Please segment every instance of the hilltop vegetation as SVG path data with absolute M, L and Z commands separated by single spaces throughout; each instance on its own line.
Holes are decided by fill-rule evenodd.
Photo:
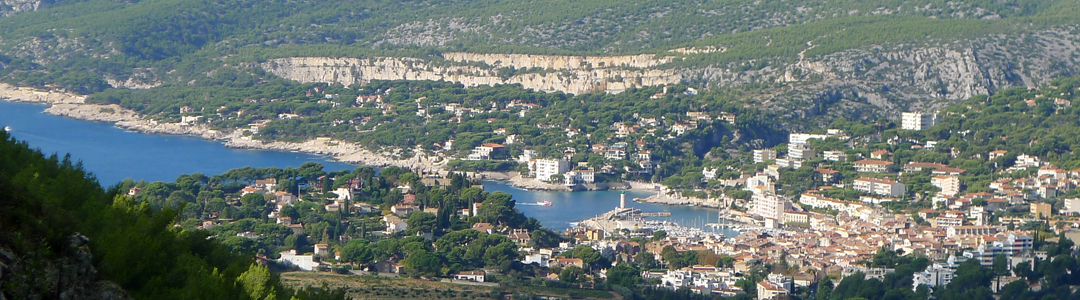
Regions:
M 209 237 L 208 232 L 176 229 L 172 225 L 178 211 L 171 209 L 155 209 L 145 202 L 135 202 L 115 189 L 103 190 L 95 178 L 67 157 L 46 156 L 0 131 L 0 249 L 5 267 L 0 287 L 6 297 L 17 299 L 57 298 L 63 293 L 77 293 L 83 297 L 102 299 L 115 299 L 129 296 L 138 299 L 342 299 L 344 294 L 325 291 L 293 291 L 278 284 L 276 276 L 263 267 L 254 264 L 251 256 L 228 248 Z
M 1052 26 L 1074 24 L 1079 14 L 1075 1 L 945 1 L 939 0 L 868 2 L 856 1 L 721 1 L 703 2 L 650 0 L 636 1 L 433 1 L 380 2 L 376 1 L 293 1 L 255 2 L 240 0 L 204 1 L 150 0 L 124 2 L 106 0 L 58 1 L 39 11 L 28 12 L 0 19 L 0 73 L 7 81 L 27 85 L 52 85 L 87 94 L 109 89 L 108 80 L 181 83 L 202 79 L 225 60 L 238 65 L 284 56 L 428 56 L 444 51 L 553 54 L 678 54 L 667 50 L 689 46 L 727 51 L 688 55 L 688 60 L 672 66 L 704 66 L 718 63 L 754 66 L 754 59 L 793 61 L 801 53 L 812 57 L 870 45 L 929 42 L 933 43 L 1042 29 Z

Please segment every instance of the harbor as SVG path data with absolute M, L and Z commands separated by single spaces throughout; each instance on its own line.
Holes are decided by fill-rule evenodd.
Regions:
M 669 236 L 680 238 L 708 238 L 719 239 L 737 236 L 740 232 L 734 229 L 739 225 L 721 225 L 719 217 L 718 223 L 702 223 L 697 226 L 686 226 L 670 220 L 658 220 L 649 218 L 663 218 L 671 216 L 671 212 L 665 211 L 647 212 L 635 207 L 627 207 L 626 194 L 620 194 L 619 206 L 611 210 L 596 216 L 573 224 L 574 229 L 595 230 L 603 231 L 606 236 L 624 235 L 632 237 L 643 236 L 650 236 L 659 231 L 664 231 Z M 707 226 L 711 224 L 715 226 Z

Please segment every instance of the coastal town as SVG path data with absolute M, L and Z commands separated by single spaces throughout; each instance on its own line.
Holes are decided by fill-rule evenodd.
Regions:
M 190 202 L 178 227 L 206 231 L 257 254 L 259 261 L 296 270 L 360 275 L 382 274 L 435 279 L 452 284 L 507 287 L 519 276 L 550 287 L 587 289 L 643 288 L 630 294 L 661 290 L 707 297 L 806 298 L 825 291 L 842 291 L 848 278 L 904 283 L 903 293 L 920 297 L 952 289 L 952 280 L 966 277 L 970 268 L 994 269 L 990 293 L 1002 293 L 1001 286 L 1020 282 L 1028 292 L 1059 284 L 1034 279 L 1032 274 L 1060 255 L 1073 255 L 1074 238 L 1080 237 L 1080 168 L 1063 147 L 1064 131 L 1046 131 L 1038 138 L 1005 128 L 973 128 L 965 124 L 991 118 L 1008 120 L 1007 127 L 1072 115 L 1072 86 L 1054 86 L 980 99 L 932 112 L 903 112 L 896 118 L 869 123 L 839 122 L 806 132 L 787 131 L 785 140 L 766 146 L 764 139 L 745 140 L 741 145 L 712 148 L 699 162 L 660 176 L 664 165 L 681 161 L 666 155 L 672 145 L 687 145 L 709 128 L 739 128 L 740 114 L 692 111 L 659 119 L 633 114 L 623 121 L 596 125 L 611 134 L 600 136 L 542 122 L 534 128 L 559 132 L 560 141 L 549 145 L 525 144 L 523 134 L 500 126 L 464 143 L 467 133 L 416 148 L 409 158 L 385 160 L 387 167 L 325 172 L 316 163 L 288 169 L 235 170 L 209 178 L 182 177 L 175 183 L 126 182 L 121 185 L 134 200 L 161 207 Z M 649 192 L 649 197 L 620 200 L 618 205 L 561 232 L 552 231 L 517 211 L 515 205 L 552 205 L 548 203 L 515 203 L 506 193 L 484 191 L 481 180 L 505 180 L 528 189 L 568 191 L 626 189 Z M 716 221 L 705 224 L 679 224 L 666 219 L 670 211 L 643 211 L 626 204 L 631 201 L 700 206 L 715 210 Z M 259 147 L 290 142 L 264 142 L 251 138 L 275 123 L 300 117 L 283 114 L 275 120 L 256 123 L 226 135 L 236 137 L 228 142 Z M 299 144 L 381 157 L 404 156 L 404 150 L 378 154 L 334 138 L 317 138 Z M 496 103 L 487 110 L 528 116 L 535 105 L 513 100 L 503 108 Z M 473 116 L 475 108 L 433 103 L 459 120 Z M 182 118 L 181 124 L 155 125 L 205 129 L 204 118 Z M 358 106 L 380 105 L 382 96 L 357 97 Z M 380 126 L 360 120 L 349 120 L 358 131 Z M 417 109 L 427 111 L 424 100 L 417 99 Z M 1004 106 L 1017 108 L 1004 116 Z M 665 88 L 655 98 L 672 93 Z
M 435 1 L 328 0 L 314 1 L 0 0 L 0 299 L 109 300 L 414 300 L 1021 300 L 1080 299 L 1080 104 L 1080 26 L 1080 0 L 719 1 L 503 0 Z
M 933 262 L 912 275 L 911 292 L 949 285 L 962 262 L 971 260 L 986 268 L 994 267 L 999 256 L 1004 258 L 1009 269 L 1032 265 L 1047 258 L 1047 251 L 1036 249 L 1036 236 L 1040 231 L 1067 239 L 1080 238 L 1080 198 L 1063 198 L 1080 183 L 1080 169 L 1067 171 L 1029 155 L 997 150 L 982 155 L 988 160 L 1016 157 L 1002 173 L 1023 172 L 1028 175 L 993 180 L 987 192 L 966 192 L 960 179 L 967 171 L 932 162 L 910 162 L 894 168 L 889 151 L 869 151 L 869 158 L 843 152 L 818 154 L 810 145 L 814 140 L 849 139 L 841 130 L 831 130 L 826 134 L 791 133 L 787 152 L 755 149 L 753 159 L 768 166 L 762 172 L 732 180 L 734 185 L 752 194 L 748 200 L 726 197 L 719 199 L 718 222 L 708 225 L 738 230 L 731 236 L 663 221 L 664 212 L 645 212 L 626 206 L 625 194 L 615 209 L 583 221 L 562 233 L 566 240 L 544 248 L 531 241 L 533 231 L 484 222 L 472 223 L 471 230 L 504 236 L 518 247 L 520 263 L 544 268 L 537 275 L 548 280 L 582 283 L 581 278 L 568 278 L 558 271 L 572 267 L 583 269 L 592 281 L 606 278 L 609 269 L 622 264 L 654 264 L 653 268 L 639 269 L 643 281 L 665 289 L 689 289 L 698 294 L 731 297 L 751 293 L 761 300 L 806 292 L 824 280 L 845 278 L 854 274 L 881 280 L 896 270 L 870 264 L 883 251 L 903 255 L 924 257 Z M 389 214 L 382 216 L 386 236 L 406 232 L 413 212 L 440 213 L 438 208 L 418 206 L 409 186 L 398 186 L 404 192 L 401 203 L 389 207 Z M 816 181 L 825 184 L 792 197 L 785 196 L 775 182 L 796 164 L 814 162 Z M 304 270 L 330 270 L 341 257 L 339 251 L 332 255 L 328 244 L 315 244 L 313 254 L 282 253 L 279 259 Z M 323 208 L 327 211 L 350 209 L 363 214 L 379 210 L 376 206 L 353 199 L 362 183 L 357 178 L 332 192 L 338 196 Z M 302 233 L 304 228 L 278 212 L 298 200 L 292 194 L 280 191 L 273 194 L 278 207 L 268 216 Z M 919 131 L 934 126 L 938 115 L 933 113 L 904 113 L 903 130 Z M 928 176 L 931 187 L 922 199 L 911 199 L 905 184 L 899 181 L 905 176 Z M 485 282 L 485 278 L 498 277 L 496 270 L 449 273 L 452 282 Z M 931 207 L 909 213 L 892 210 L 888 204 L 902 201 L 930 203 Z M 383 273 L 404 273 L 401 262 L 377 262 L 372 270 Z M 537 160 L 537 171 L 554 177 L 566 162 L 553 163 Z M 466 221 L 478 215 L 483 203 L 475 203 L 470 207 L 457 210 L 452 213 Z M 577 257 L 578 247 L 588 247 L 603 257 L 600 264 Z M 242 192 L 270 192 L 275 181 L 258 180 Z M 855 178 L 844 180 L 835 166 L 846 161 Z M 996 276 L 993 281 L 1007 283 L 1024 279 L 1012 272 Z M 827 197 L 841 190 L 851 190 L 858 196 L 847 200 Z M 435 175 L 420 182 L 437 186 L 448 181 Z M 1051 199 L 1061 199 L 1057 208 Z

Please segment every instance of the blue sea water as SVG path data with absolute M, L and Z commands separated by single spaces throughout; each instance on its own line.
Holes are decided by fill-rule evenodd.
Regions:
M 48 154 L 57 153 L 61 156 L 69 152 L 73 159 L 82 162 L 85 169 L 93 173 L 103 186 L 111 186 L 127 178 L 150 181 L 172 181 L 182 174 L 201 173 L 210 176 L 240 167 L 297 167 L 308 161 L 321 163 L 327 171 L 351 169 L 357 166 L 333 161 L 326 157 L 302 153 L 274 151 L 229 149 L 219 142 L 187 136 L 141 134 L 124 130 L 107 123 L 89 122 L 44 114 L 45 105 L 0 101 L 0 127 L 9 126 L 13 129 L 8 133 Z M 528 216 L 538 219 L 545 226 L 558 231 L 569 227 L 570 223 L 593 217 L 616 207 L 619 202 L 619 191 L 565 192 L 538 192 L 521 190 L 500 182 L 483 182 L 487 191 L 502 191 L 511 194 L 518 204 L 517 208 Z M 632 198 L 649 196 L 641 192 L 627 192 L 627 205 L 648 212 L 670 211 L 672 216 L 656 219 L 674 221 L 686 226 L 700 227 L 709 222 L 716 222 L 717 211 L 713 209 L 640 203 L 632 202 Z M 541 201 L 551 201 L 551 206 L 534 205 Z
M 84 168 L 95 174 L 102 186 L 110 186 L 127 178 L 150 181 L 172 181 L 182 174 L 202 173 L 209 176 L 222 173 L 230 169 L 249 166 L 258 168 L 275 167 L 297 167 L 308 161 L 318 162 L 328 171 L 351 169 L 355 166 L 330 160 L 326 157 L 302 153 L 273 151 L 229 149 L 216 141 L 209 141 L 196 137 L 185 136 L 144 134 L 127 131 L 106 123 L 84 121 L 55 116 L 44 113 L 45 105 L 0 101 L 0 126 L 11 126 L 10 134 L 47 154 L 57 153 L 61 156 L 69 152 L 74 160 L 82 161 Z

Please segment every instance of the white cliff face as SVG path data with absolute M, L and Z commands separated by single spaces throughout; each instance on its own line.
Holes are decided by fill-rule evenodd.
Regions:
M 1063 74 L 1080 74 L 1080 65 L 1074 58 L 1080 54 L 1080 38 L 1072 29 L 1063 28 L 1016 36 L 996 36 L 942 44 L 871 46 L 823 55 L 799 56 L 797 61 L 770 60 L 762 69 L 734 70 L 724 64 L 686 68 L 672 68 L 669 63 L 678 58 L 649 55 L 617 56 L 569 56 L 510 54 L 444 53 L 442 59 L 401 58 L 383 57 L 363 59 L 346 58 L 299 57 L 276 59 L 262 64 L 263 68 L 279 76 L 303 82 L 365 83 L 371 80 L 442 80 L 461 83 L 467 86 L 506 84 L 520 84 L 525 88 L 548 92 L 558 91 L 576 94 L 594 92 L 618 93 L 631 88 L 682 83 L 705 87 L 734 87 L 750 83 L 771 82 L 787 83 L 791 88 L 751 95 L 767 109 L 810 110 L 795 113 L 803 117 L 822 113 L 813 110 L 814 103 L 837 104 L 844 110 L 877 110 L 889 113 L 905 110 L 933 109 L 979 94 L 990 94 L 1007 87 L 1039 85 Z M 508 74 L 506 67 L 513 67 L 516 71 Z M 808 44 L 806 51 L 815 46 Z
M 40 0 L 0 0 L 0 16 L 8 16 L 23 12 L 31 11 L 35 11 L 41 7 L 42 1 Z
M 624 67 L 641 68 L 658 65 L 667 61 L 654 60 L 648 55 L 612 57 L 558 56 L 530 55 L 447 53 L 445 58 L 452 63 L 433 64 L 425 59 L 384 57 L 362 59 L 350 58 L 299 57 L 275 59 L 262 64 L 262 68 L 278 76 L 302 82 L 323 82 L 348 84 L 365 83 L 374 80 L 425 80 L 457 82 L 467 86 L 506 84 L 520 84 L 525 88 L 548 92 L 563 92 L 577 94 L 595 92 L 618 93 L 630 88 L 678 83 L 682 81 L 681 76 L 670 70 L 646 69 L 628 69 Z M 498 68 L 507 66 L 522 69 L 541 68 L 545 71 L 521 73 L 500 77 Z M 482 62 L 492 67 L 485 68 L 467 64 L 469 62 Z
M 653 55 L 646 54 L 627 56 L 571 56 L 549 55 L 509 54 L 485 54 L 457 52 L 453 53 L 444 53 L 443 57 L 448 60 L 459 62 L 482 62 L 491 66 L 500 67 L 512 66 L 516 68 L 537 68 L 561 70 L 568 69 L 583 69 L 616 67 L 645 68 L 652 67 L 673 61 L 671 57 L 663 57 L 658 59 Z
M 50 91 L 42 90 L 26 87 L 18 87 L 3 83 L 0 83 L 0 99 L 21 102 L 32 102 L 53 104 L 64 103 L 81 103 L 85 102 L 86 97 L 81 95 L 77 95 L 60 91 Z

